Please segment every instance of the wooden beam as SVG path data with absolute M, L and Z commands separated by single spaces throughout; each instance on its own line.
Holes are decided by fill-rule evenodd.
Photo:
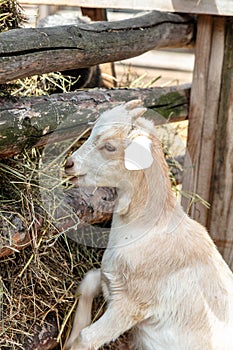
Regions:
M 233 271 L 233 185 L 233 20 L 232 18 L 226 21 L 226 36 L 224 54 L 224 58 L 222 74 L 220 101 L 217 123 L 216 136 L 216 142 L 214 152 L 215 156 L 212 177 L 212 182 L 210 198 L 211 205 L 211 209 L 207 225 L 209 229 L 210 233 L 223 256 Z
M 77 187 L 62 191 L 62 199 L 56 197 L 56 193 L 53 193 L 54 197 L 53 207 L 50 214 L 53 213 L 53 217 L 48 218 L 53 224 L 53 234 L 57 234 L 57 232 L 67 232 L 79 229 L 81 234 L 83 227 L 87 224 L 98 224 L 111 221 L 116 198 L 116 194 L 114 189 L 104 187 L 100 187 L 95 189 L 88 187 Z M 11 206 L 5 206 L 1 205 L 0 228 L 1 226 L 0 243 L 0 258 L 10 255 L 15 252 L 22 250 L 32 243 L 30 233 L 33 228 L 37 231 L 37 239 L 39 239 L 43 233 L 43 225 L 47 224 L 45 219 L 48 213 L 41 207 L 36 206 L 35 213 L 35 219 L 33 223 L 28 222 L 18 208 Z
M 152 12 L 132 19 L 110 22 L 94 22 L 90 24 L 84 24 L 69 26 L 61 26 L 45 28 L 30 28 L 10 30 L 6 32 L 0 33 L 0 84 L 15 79 L 38 74 L 57 71 L 63 71 L 69 69 L 85 68 L 107 62 L 112 62 L 121 60 L 136 56 L 155 48 L 189 46 L 193 41 L 195 30 L 195 22 L 192 17 L 179 15 L 167 14 L 154 11 Z
M 166 88 L 132 89 L 99 90 L 79 91 L 67 94 L 56 94 L 48 96 L 21 98 L 0 98 L 0 158 L 10 157 L 20 152 L 25 148 L 36 147 L 78 136 L 91 126 L 89 123 L 95 121 L 101 112 L 118 104 L 140 97 L 147 108 L 154 111 L 148 115 L 158 123 L 164 123 L 168 120 L 170 121 L 185 120 L 188 115 L 188 111 L 190 86 L 183 86 Z M 165 118 L 158 119 L 158 113 Z
M 188 149 L 185 162 L 185 168 L 192 167 L 193 174 L 187 171 L 183 183 L 183 191 L 196 193 L 210 203 L 210 209 L 206 209 L 200 201 L 192 206 L 191 213 L 192 217 L 207 227 L 218 248 L 229 266 L 233 270 L 233 196 L 233 111 L 232 107 L 233 103 L 233 19 L 225 17 L 200 16 L 198 24 L 196 47 L 196 58 L 191 96 L 189 118 Z
M 81 7 L 102 8 L 130 9 L 139 10 L 156 10 L 170 12 L 175 12 L 201 14 L 209 14 L 216 15 L 233 16 L 233 0 L 165 0 L 127 0 L 129 1 L 121 0 L 54 0 L 20 0 L 20 4 L 39 5 L 37 4 L 56 5 L 60 5 Z
M 222 72 L 222 65 L 224 53 L 224 38 L 225 18 L 208 16 L 199 16 L 196 44 L 196 55 L 192 86 L 189 116 L 189 124 L 187 148 L 187 152 L 185 162 L 185 174 L 183 182 L 183 188 L 184 192 L 199 194 L 205 201 L 209 202 L 210 198 L 212 171 L 214 158 L 215 136 L 220 96 Z M 194 204 L 191 209 L 191 216 L 205 226 L 207 225 L 208 212 L 208 208 L 199 201 Z M 182 203 L 186 209 L 188 206 L 187 199 L 183 196 Z

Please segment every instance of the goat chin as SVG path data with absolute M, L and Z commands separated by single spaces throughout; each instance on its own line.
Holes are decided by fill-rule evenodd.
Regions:
M 74 176 L 77 169 L 85 169 L 87 176 L 80 181 L 89 180 L 96 169 L 101 169 L 101 162 L 109 167 L 108 175 L 102 172 L 101 185 L 108 186 L 111 180 L 110 171 L 116 184 L 118 199 L 114 213 L 108 245 L 103 257 L 101 269 L 89 272 L 81 284 L 80 290 L 81 294 L 69 342 L 70 350 L 83 350 L 98 349 L 105 344 L 115 339 L 129 329 L 133 329 L 134 339 L 133 349 L 142 350 L 233 350 L 233 276 L 204 227 L 188 217 L 176 200 L 171 188 L 167 167 L 160 144 L 153 131 L 153 124 L 141 117 L 144 109 L 139 107 L 139 101 L 129 102 L 105 113 L 97 122 L 88 141 L 67 161 L 67 173 Z M 90 325 L 92 301 L 101 288 L 108 302 L 107 310 L 99 319 Z M 131 165 L 127 170 L 124 155 L 132 155 Z M 140 161 L 138 154 L 145 157 L 144 161 Z M 142 140 L 146 140 L 146 147 L 141 144 Z M 134 154 L 134 147 L 139 152 Z

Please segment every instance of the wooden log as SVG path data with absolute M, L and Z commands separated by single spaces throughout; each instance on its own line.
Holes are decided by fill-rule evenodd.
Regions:
M 69 91 L 74 91 L 83 88 L 87 88 L 104 87 L 103 80 L 101 74 L 100 66 L 92 66 L 92 67 L 72 69 L 70 70 L 62 70 L 60 73 L 67 78 L 67 82 L 64 81 L 62 85 L 65 86 L 59 86 L 60 84 L 53 86 L 52 91 L 49 91 L 48 94 L 55 93 L 60 93 L 64 92 L 64 87 Z M 75 25 L 75 26 L 80 24 L 89 23 L 88 17 L 77 16 L 77 13 L 69 13 L 69 16 L 65 13 L 56 13 L 37 21 L 36 28 L 44 28 L 57 26 L 59 24 L 60 26 L 67 25 Z M 102 10 L 98 9 L 98 12 L 103 12 Z M 72 84 L 70 84 L 71 78 L 72 76 Z M 94 14 L 91 12 L 92 16 Z
M 102 64 L 99 66 L 101 71 L 103 86 L 107 88 L 111 88 L 116 87 L 116 76 L 114 65 L 114 62 L 109 62 Z M 82 7 L 81 10 L 83 16 L 87 16 L 88 17 L 93 21 L 107 21 L 107 10 L 102 8 L 90 8 Z
M 59 71 L 75 68 L 84 68 L 103 63 L 121 60 L 139 55 L 154 48 L 187 46 L 191 44 L 195 33 L 195 25 L 192 17 L 158 12 L 154 11 L 150 13 L 139 17 L 120 21 L 110 22 L 96 22 L 89 24 L 81 24 L 78 26 L 65 26 L 33 29 L 31 28 L 11 30 L 0 34 L 0 84 L 14 79 L 48 72 Z
M 148 116 L 161 123 L 187 119 L 188 113 L 190 86 L 185 85 L 178 87 L 142 89 L 126 89 L 104 90 L 104 89 L 85 91 L 79 91 L 74 93 L 64 94 L 57 94 L 48 96 L 25 98 L 0 98 L 0 158 L 9 157 L 21 152 L 26 147 L 35 147 L 79 136 L 87 127 L 91 127 L 90 122 L 94 122 L 101 112 L 112 107 L 117 104 L 137 98 L 141 98 L 145 106 L 149 109 Z M 158 113 L 163 117 L 159 120 Z
M 232 18 L 225 21 L 225 38 L 224 57 L 222 69 L 221 91 L 220 96 L 220 103 L 218 112 L 216 134 L 216 138 L 214 150 L 214 161 L 210 194 L 211 210 L 209 215 L 207 224 L 211 235 L 214 239 L 220 251 L 232 270 L 233 270 L 233 189 L 233 102 L 233 20 Z
M 75 232 L 81 231 L 86 224 L 98 224 L 110 221 L 111 219 L 116 197 L 114 189 L 106 188 L 99 188 L 93 191 L 93 188 L 74 188 L 64 192 L 63 198 L 59 203 L 58 207 L 54 209 L 54 217 L 49 217 L 42 207 L 36 208 L 36 218 L 34 218 L 35 226 L 35 230 L 37 233 L 37 239 L 39 239 L 43 231 L 43 226 L 45 223 L 45 217 L 57 228 L 53 230 L 51 229 L 54 233 L 67 231 L 75 226 Z M 31 244 L 33 239 L 30 235 L 30 220 L 29 220 L 20 214 L 20 209 L 7 206 L 1 206 L 0 225 L 0 258 L 7 256 L 15 252 L 18 252 Z

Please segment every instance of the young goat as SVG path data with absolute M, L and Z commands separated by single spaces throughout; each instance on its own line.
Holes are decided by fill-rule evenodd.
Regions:
M 167 167 L 159 141 L 153 134 L 153 123 L 140 116 L 146 111 L 137 100 L 124 104 L 104 113 L 96 123 L 89 139 L 67 161 L 65 168 L 68 175 L 73 176 L 72 181 L 82 185 L 115 187 L 118 194 L 118 200 L 114 213 L 108 245 L 103 257 L 101 269 L 89 271 L 80 286 L 80 298 L 71 335 L 67 347 L 73 350 L 99 349 L 103 345 L 116 338 L 129 329 L 134 328 L 134 349 L 145 350 L 233 350 L 233 275 L 223 260 L 203 226 L 188 217 L 177 202 L 170 185 Z M 91 307 L 93 299 L 100 291 L 101 287 L 108 302 L 107 310 L 102 317 L 91 325 Z

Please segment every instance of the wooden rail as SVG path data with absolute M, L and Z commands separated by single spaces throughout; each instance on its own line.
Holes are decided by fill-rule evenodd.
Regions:
M 160 13 L 156 10 L 136 18 L 111 22 L 94 22 L 90 24 L 82 24 L 74 26 L 62 26 L 46 28 L 28 28 L 11 30 L 0 34 L 0 83 L 4 83 L 11 80 L 27 76 L 68 69 L 84 68 L 107 62 L 117 61 L 137 56 L 145 52 L 155 48 L 172 47 L 183 47 L 192 44 L 195 33 L 195 22 L 192 17 L 184 15 Z
M 180 87 L 162 88 L 136 89 L 126 89 L 78 91 L 73 93 L 47 96 L 20 98 L 16 99 L 0 98 L 0 158 L 9 157 L 21 152 L 26 147 L 35 147 L 75 137 L 83 133 L 86 129 L 90 127 L 89 122 L 95 121 L 99 114 L 105 110 L 111 108 L 118 103 L 131 100 L 140 97 L 148 109 L 157 113 L 150 113 L 150 117 L 158 124 L 162 124 L 169 120 L 169 122 L 187 120 L 189 101 L 190 85 L 178 86 Z M 164 117 L 158 120 L 158 115 L 162 115 Z
M 102 8 L 123 9 L 146 10 L 156 10 L 170 12 L 192 13 L 199 14 L 209 14 L 216 15 L 233 16 L 233 0 L 174 0 L 148 0 L 144 1 L 140 0 L 111 0 L 113 1 L 105 0 L 37 0 L 21 0 L 20 3 L 22 4 L 39 5 L 52 5 L 81 7 Z

